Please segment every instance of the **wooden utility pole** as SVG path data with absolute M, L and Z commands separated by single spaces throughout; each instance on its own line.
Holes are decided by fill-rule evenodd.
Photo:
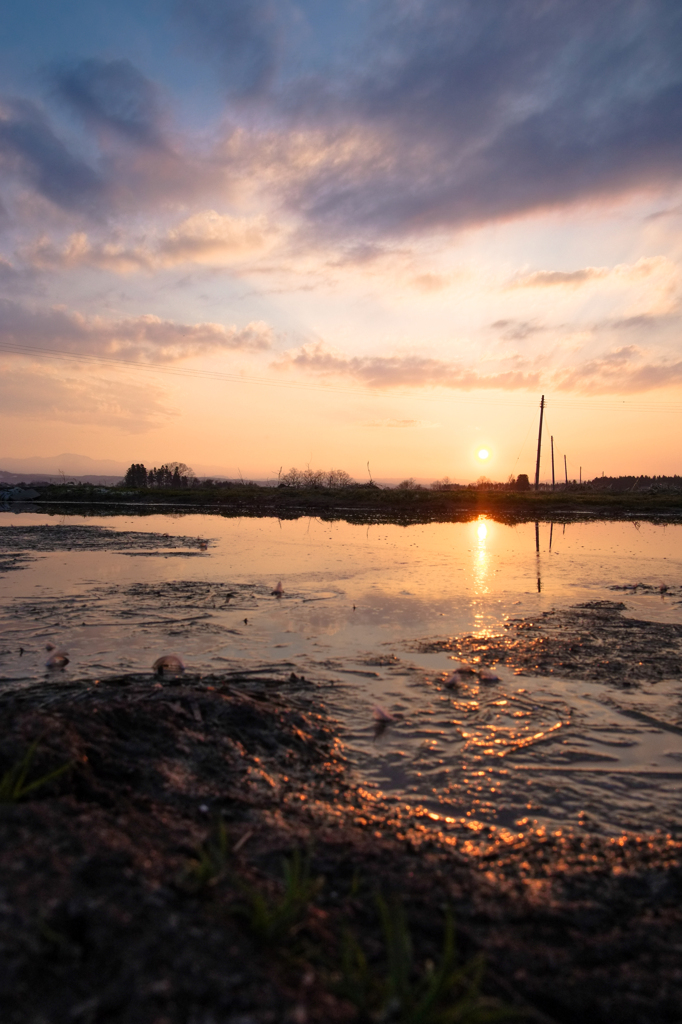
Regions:
M 552 476 L 552 490 L 556 489 L 555 488 L 555 470 L 554 457 L 553 434 L 551 437 L 551 454 Z
M 541 397 L 539 430 L 537 452 L 535 483 L 536 492 L 539 488 L 540 461 L 541 455 L 541 447 L 542 431 L 545 399 L 543 394 Z
M 564 455 L 565 474 L 565 478 L 566 486 L 568 483 L 567 468 L 567 464 L 566 455 Z

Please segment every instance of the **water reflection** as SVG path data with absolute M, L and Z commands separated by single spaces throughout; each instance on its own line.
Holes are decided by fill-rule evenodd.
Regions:
M 479 517 L 478 524 L 476 528 L 477 546 L 473 551 L 474 557 L 473 577 L 474 589 L 474 630 L 479 633 L 485 629 L 487 614 L 484 600 L 489 593 L 489 554 L 487 549 L 488 521 L 485 517 Z
M 657 587 L 655 603 L 643 593 L 627 592 L 628 608 L 638 617 L 680 621 L 680 610 L 669 592 L 661 599 L 659 580 L 682 578 L 682 527 L 594 523 L 549 535 L 550 553 L 540 550 L 540 523 L 509 527 L 483 516 L 467 523 L 368 527 L 317 521 L 227 520 L 205 516 L 159 516 L 136 520 L 128 517 L 76 521 L 84 528 L 117 529 L 118 544 L 110 546 L 102 533 L 98 550 L 66 536 L 57 544 L 17 544 L 17 516 L 0 522 L 9 535 L 4 546 L 20 560 L 0 581 L 0 681 L 8 687 L 46 680 L 44 645 L 48 640 L 70 651 L 63 681 L 145 671 L 164 651 L 177 650 L 189 672 L 216 673 L 235 679 L 265 675 L 286 685 L 293 673 L 326 688 L 329 709 L 342 723 L 348 752 L 365 776 L 393 797 L 422 804 L 434 815 L 478 829 L 480 821 L 515 830 L 543 821 L 557 827 L 590 819 L 594 828 L 675 827 L 682 790 L 682 735 L 662 733 L 605 702 L 603 687 L 554 679 L 520 679 L 507 667 L 494 682 L 473 676 L 462 688 L 448 691 L 441 681 L 453 671 L 447 652 L 415 654 L 410 640 L 472 632 L 487 639 L 503 632 L 507 618 L 539 615 L 552 606 L 613 597 L 610 585 L 649 582 Z M 677 709 L 679 684 L 659 684 L 650 692 L 632 691 L 633 710 L 655 717 L 665 700 Z M 148 546 L 124 544 L 123 531 L 158 532 Z M 379 705 L 394 722 L 376 737 L 372 709 Z M 177 539 L 182 537 L 209 538 L 206 552 L 195 539 L 186 551 Z M 44 528 L 55 521 L 38 514 L 22 521 Z M 282 597 L 271 593 L 280 578 Z
M 537 590 L 540 594 L 542 590 L 540 556 L 540 539 L 539 522 L 535 521 L 535 539 L 536 557 L 537 579 Z

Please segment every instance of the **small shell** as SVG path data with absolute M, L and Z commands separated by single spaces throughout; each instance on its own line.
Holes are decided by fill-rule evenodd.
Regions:
M 501 682 L 501 677 L 491 670 L 486 668 L 482 668 L 484 669 L 479 670 L 478 674 L 480 682 L 490 683 Z
M 281 597 L 284 592 L 281 580 L 280 580 L 272 592 L 272 596 Z
M 49 657 L 45 664 L 47 668 L 51 670 L 62 669 L 70 662 L 66 652 L 62 651 L 57 651 Z
M 164 655 L 156 660 L 153 665 L 153 671 L 160 676 L 165 673 L 172 674 L 178 674 L 184 672 L 184 665 L 181 659 L 175 655 Z

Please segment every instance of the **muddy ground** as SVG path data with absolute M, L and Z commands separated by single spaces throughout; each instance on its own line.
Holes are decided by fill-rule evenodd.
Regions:
M 26 526 L 19 524 L 8 526 L 0 526 L 0 574 L 16 569 L 22 569 L 43 552 L 66 551 L 115 551 L 132 556 L 158 555 L 188 557 L 201 557 L 207 543 L 202 538 L 170 535 L 151 532 L 116 530 L 98 526 L 82 526 L 62 523 Z
M 495 636 L 479 636 L 468 634 L 456 637 L 426 639 L 414 644 L 412 648 L 426 652 L 451 651 L 458 657 L 488 666 L 506 664 L 523 674 L 538 676 L 552 675 L 598 681 L 621 687 L 635 686 L 640 683 L 652 683 L 671 677 L 682 679 L 682 624 L 653 622 L 624 616 L 626 605 L 619 601 L 592 601 L 566 609 L 543 612 L 533 619 L 516 619 L 507 623 L 505 632 Z
M 18 766 L 33 741 L 40 740 L 23 785 L 67 764 L 65 773 L 12 802 L 5 775 L 0 813 L 0 1000 L 3 1022 L 154 1024 L 331 1024 L 348 1021 L 483 1021 L 494 1004 L 536 1021 L 636 1024 L 672 1024 L 682 1019 L 682 844 L 665 836 L 605 838 L 543 834 L 485 845 L 477 855 L 466 855 L 418 809 L 385 805 L 357 784 L 344 757 L 338 731 L 313 684 L 293 677 L 287 685 L 261 680 L 167 679 L 148 676 L 79 684 L 53 683 L 1 696 L 0 777 Z M 459 960 L 485 959 L 484 979 L 460 1017 L 453 1014 L 462 986 L 445 984 L 433 1012 L 409 1003 L 439 972 L 447 908 L 454 914 Z M 396 972 L 410 983 L 395 999 L 389 965 L 407 954 L 398 907 L 402 906 L 412 938 L 413 964 Z M 390 924 L 381 926 L 377 893 L 384 897 Z M 535 638 L 520 626 L 509 635 Z

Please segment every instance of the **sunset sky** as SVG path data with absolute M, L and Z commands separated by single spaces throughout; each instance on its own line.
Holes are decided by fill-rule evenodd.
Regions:
M 533 470 L 539 398 L 547 396 L 547 434 L 554 434 L 558 469 L 567 454 L 569 474 L 682 473 L 682 4 L 675 0 L 260 0 L 7 0 L 0 12 L 0 459 L 72 452 L 123 463 L 182 460 L 200 472 L 270 478 L 282 467 L 344 468 L 358 479 L 381 479 L 499 479 Z

